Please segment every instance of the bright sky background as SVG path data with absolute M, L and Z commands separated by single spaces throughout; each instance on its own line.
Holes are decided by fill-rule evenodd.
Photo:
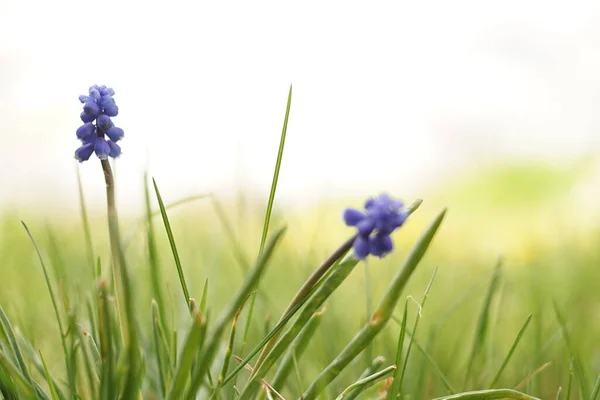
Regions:
M 133 208 L 142 202 L 141 175 L 147 167 L 169 200 L 210 190 L 225 195 L 239 186 L 266 197 L 271 180 L 289 85 L 293 83 L 293 99 L 283 166 L 280 177 L 279 200 L 303 203 L 336 196 L 359 195 L 388 191 L 402 197 L 459 170 L 496 159 L 541 157 L 551 162 L 600 150 L 600 1 L 551 2 L 547 1 L 356 1 L 249 2 L 157 1 L 0 0 L 0 204 L 38 204 L 42 201 L 73 206 L 77 203 L 74 153 L 81 106 L 77 98 L 93 83 L 114 87 L 121 114 L 113 121 L 126 131 L 118 164 L 120 202 Z M 102 175 L 97 158 L 80 165 L 89 201 L 98 205 L 104 201 Z

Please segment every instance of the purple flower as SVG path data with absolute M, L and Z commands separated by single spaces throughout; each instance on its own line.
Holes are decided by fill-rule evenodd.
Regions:
M 408 216 L 408 214 L 402 202 L 391 198 L 387 194 L 383 194 L 378 197 L 367 200 L 365 204 L 365 212 L 351 208 L 347 208 L 343 214 L 343 219 L 348 226 L 354 226 L 358 230 L 358 234 L 353 244 L 354 252 L 357 259 L 365 259 L 369 254 L 382 258 L 393 250 L 393 244 L 390 235 L 393 231 L 402 225 Z
M 79 96 L 79 100 L 83 105 L 83 110 L 80 117 L 84 124 L 77 129 L 76 134 L 77 138 L 82 141 L 82 145 L 75 151 L 75 158 L 80 162 L 86 161 L 90 158 L 91 154 L 95 152 L 99 159 L 107 159 L 109 156 L 115 158 L 121 154 L 121 148 L 116 142 L 123 138 L 125 132 L 120 128 L 116 127 L 110 118 L 117 116 L 119 110 L 113 98 L 115 93 L 114 90 L 103 85 L 94 85 L 89 88 L 88 95 Z M 108 140 L 104 137 L 108 135 Z

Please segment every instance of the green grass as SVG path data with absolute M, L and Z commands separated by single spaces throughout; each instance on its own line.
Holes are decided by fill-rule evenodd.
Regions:
M 407 223 L 393 234 L 396 250 L 384 259 L 370 258 L 366 267 L 349 254 L 354 232 L 340 221 L 341 205 L 327 204 L 298 216 L 277 205 L 276 194 L 291 104 L 290 89 L 270 195 L 262 202 L 239 201 L 236 206 L 208 194 L 172 200 L 151 177 L 144 176 L 146 202 L 141 216 L 125 215 L 117 222 L 116 209 L 109 204 L 109 220 L 102 213 L 88 213 L 79 181 L 81 208 L 77 214 L 55 218 L 41 214 L 22 223 L 16 214 L 5 213 L 0 219 L 0 399 L 241 399 L 345 399 L 385 397 L 389 399 L 596 399 L 600 390 L 600 306 L 599 231 L 568 222 L 570 202 L 560 188 L 573 187 L 584 169 L 581 165 L 558 172 L 549 169 L 520 167 L 484 173 L 431 194 L 432 202 L 413 202 Z M 245 216 L 234 225 L 232 215 Z M 357 206 L 361 200 L 345 204 Z

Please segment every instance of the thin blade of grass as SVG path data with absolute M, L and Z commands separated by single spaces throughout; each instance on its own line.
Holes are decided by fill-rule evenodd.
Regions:
M 502 269 L 502 259 L 499 259 L 493 272 L 478 320 L 472 347 L 467 366 L 463 386 L 463 391 L 467 385 L 471 376 L 475 360 L 484 345 L 488 328 L 490 315 L 491 305 L 498 288 Z
M 565 400 L 570 400 L 571 391 L 572 387 L 572 381 L 574 373 L 573 370 L 573 360 L 571 360 L 569 366 L 569 378 L 567 387 L 567 391 Z
M 514 390 L 520 390 L 532 379 L 552 364 L 552 361 L 548 361 L 531 373 L 517 385 L 514 388 Z
M 59 397 L 53 382 L 53 378 L 51 376 L 49 372 L 46 364 L 41 352 L 39 352 L 39 354 L 44 370 L 46 378 L 49 388 L 52 400 L 60 400 L 60 397 Z
M 149 268 L 152 287 L 152 291 L 153 297 L 157 304 L 159 317 L 160 315 L 162 326 L 168 329 L 168 322 L 162 289 L 160 267 L 158 260 L 158 253 L 151 207 L 150 191 L 148 177 L 147 173 L 144 173 L 144 180 L 145 207 L 146 217 L 146 236 L 148 252 Z
M 280 138 L 280 142 L 276 161 L 268 200 L 266 209 L 265 216 L 259 249 L 259 256 L 263 252 L 269 229 L 270 222 L 277 186 L 283 154 L 287 132 L 288 123 L 292 97 L 292 85 L 290 85 L 287 102 L 282 132 Z M 258 290 L 258 285 L 255 292 L 253 295 L 252 295 L 244 332 L 241 351 L 243 352 L 247 339 L 252 321 L 253 314 L 256 297 Z
M 49 274 L 38 246 L 29 229 L 25 223 L 21 221 L 24 228 L 32 243 L 41 264 L 48 291 L 49 292 L 56 319 L 60 333 L 64 357 L 65 357 L 66 369 L 68 376 L 72 376 L 71 366 L 69 362 L 69 355 L 65 335 L 66 334 L 64 330 L 57 303 L 50 279 Z M 72 396 L 76 396 L 76 388 L 73 382 L 69 381 L 69 387 Z M 28 378 L 28 373 L 24 375 Z
M 385 361 L 385 357 L 379 356 L 372 360 L 372 361 L 365 371 L 360 375 L 359 379 L 362 379 L 371 375 L 379 371 Z M 353 400 L 363 392 L 357 388 L 352 390 L 346 394 L 344 400 Z
M 173 383 L 169 391 L 168 398 L 170 400 L 178 400 L 182 398 L 191 367 L 198 351 L 202 348 L 203 342 L 206 336 L 206 330 L 207 322 L 206 317 L 199 313 L 195 313 L 192 327 L 191 327 L 183 345 L 179 359 L 179 362 L 174 374 Z
M 418 304 L 419 308 L 412 331 L 412 334 L 408 345 L 407 352 L 402 368 L 402 370 L 399 378 L 399 382 L 398 395 L 400 395 L 402 386 L 403 379 L 407 368 L 408 363 L 411 350 L 415 337 L 415 336 L 421 316 L 422 310 L 423 309 L 428 295 L 430 291 L 437 273 L 438 268 L 436 267 L 428 284 L 424 293 L 420 304 Z
M 151 304 L 153 333 L 154 345 L 158 370 L 161 397 L 165 398 L 167 389 L 167 370 L 165 370 L 165 366 L 170 364 L 164 360 L 164 354 L 168 354 L 168 344 L 164 343 L 163 338 L 159 332 L 160 322 L 160 313 L 157 302 L 154 299 Z
M 503 399 L 526 400 L 542 400 L 535 397 L 510 389 L 493 389 L 489 390 L 485 390 L 465 392 L 449 396 L 437 398 L 432 400 L 484 400 Z
M 161 214 L 175 262 L 182 290 L 185 300 L 186 306 L 191 311 L 191 307 L 190 300 L 191 298 L 183 272 L 183 268 L 181 262 L 174 237 L 165 207 L 156 182 L 154 178 L 152 179 Z
M 116 382 L 115 381 L 115 354 L 113 338 L 113 319 L 108 297 L 107 282 L 102 279 L 99 284 L 98 320 L 98 324 L 100 343 L 100 349 L 102 362 L 101 367 L 100 400 L 113 400 L 115 397 Z
M 405 336 L 406 332 L 407 314 L 408 310 L 408 298 L 405 302 L 401 324 L 400 331 L 398 338 L 396 354 L 395 363 L 396 366 L 400 366 L 402 363 L 402 356 L 404 341 Z M 387 395 L 387 399 L 392 399 L 395 397 L 400 397 L 400 393 L 401 384 L 399 378 L 399 371 L 397 367 L 393 372 L 393 378 L 392 385 Z
M 556 317 L 562 331 L 564 339 L 571 357 L 572 359 L 574 373 L 579 383 L 580 394 L 583 399 L 586 399 L 590 397 L 590 391 L 587 382 L 585 371 L 577 352 L 572 342 L 566 326 L 565 319 L 555 301 L 553 301 L 553 306 Z
M 526 320 L 522 326 L 515 339 L 511 347 L 502 364 L 493 379 L 489 386 L 490 389 L 492 389 L 499 379 L 509 361 L 513 354 L 523 335 L 529 324 L 532 318 L 532 314 L 529 314 Z
M 401 268 L 393 279 L 383 297 L 376 308 L 370 320 L 342 351 L 338 355 L 319 375 L 303 394 L 303 400 L 314 400 L 320 393 L 373 339 L 387 323 L 392 315 L 393 311 L 406 284 L 427 250 L 443 220 L 446 213 L 445 208 L 432 222 L 423 233 L 409 254 Z
M 357 390 L 359 393 L 365 390 L 379 381 L 386 375 L 397 369 L 395 365 L 392 365 L 388 367 L 371 375 L 364 378 L 360 379 L 346 388 L 341 394 L 336 397 L 336 400 L 340 400 L 347 399 L 347 395 L 351 392 Z

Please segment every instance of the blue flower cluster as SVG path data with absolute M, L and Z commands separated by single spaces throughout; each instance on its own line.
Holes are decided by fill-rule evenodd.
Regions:
M 354 252 L 357 259 L 364 259 L 370 254 L 381 258 L 390 253 L 393 249 L 393 244 L 390 235 L 392 232 L 403 224 L 408 216 L 408 213 L 401 201 L 395 200 L 383 193 L 380 197 L 368 199 L 365 205 L 366 212 L 362 212 L 356 209 L 348 208 L 343 212 L 343 219 L 348 226 L 353 226 L 357 228 L 358 234 L 353 244 Z
M 77 138 L 82 141 L 82 145 L 75 152 L 75 158 L 80 162 L 88 160 L 94 151 L 101 160 L 107 159 L 108 156 L 115 158 L 121 154 L 121 148 L 116 142 L 120 140 L 124 135 L 124 131 L 113 124 L 111 117 L 117 116 L 119 110 L 113 98 L 114 90 L 103 85 L 94 85 L 89 88 L 89 95 L 85 95 L 79 96 L 80 103 L 83 103 L 83 110 L 80 117 L 84 124 L 76 130 Z M 109 140 L 105 140 L 105 135 L 108 136 Z

